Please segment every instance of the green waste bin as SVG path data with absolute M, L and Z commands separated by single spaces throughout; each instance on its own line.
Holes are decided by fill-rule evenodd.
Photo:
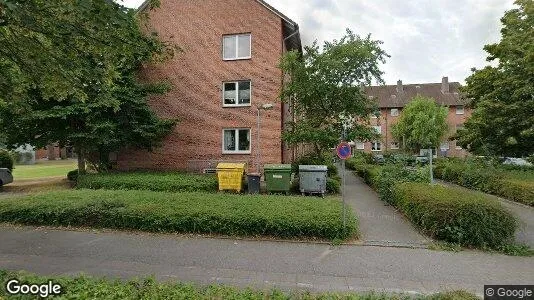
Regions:
M 289 193 L 291 186 L 291 173 L 292 169 L 290 164 L 268 164 L 264 166 L 264 172 L 266 184 L 267 192 L 284 192 L 287 194 Z

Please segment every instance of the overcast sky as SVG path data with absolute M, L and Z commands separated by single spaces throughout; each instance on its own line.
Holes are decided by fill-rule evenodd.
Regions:
M 392 56 L 382 68 L 385 72 L 384 78 L 387 84 L 395 84 L 399 78 L 406 83 L 440 82 L 442 76 L 449 76 L 449 80 L 464 82 L 472 67 L 481 67 L 487 64 L 486 55 L 482 48 L 486 44 L 498 41 L 500 36 L 500 19 L 505 11 L 513 7 L 513 0 L 339 0 L 267 0 L 267 2 L 295 21 L 300 25 L 302 40 L 305 45 L 316 39 L 320 42 L 340 38 L 347 28 L 362 36 L 371 33 L 374 38 L 384 41 L 383 48 Z M 138 7 L 144 0 L 116 0 L 129 7 Z

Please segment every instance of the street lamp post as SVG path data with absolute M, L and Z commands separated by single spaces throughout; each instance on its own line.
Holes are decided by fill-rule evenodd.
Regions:
M 271 110 L 274 106 L 273 104 L 269 103 L 261 105 L 257 105 L 257 139 L 256 160 L 256 170 L 258 174 L 260 173 L 260 169 L 261 151 L 260 144 L 261 146 L 260 131 L 260 111 L 263 110 Z

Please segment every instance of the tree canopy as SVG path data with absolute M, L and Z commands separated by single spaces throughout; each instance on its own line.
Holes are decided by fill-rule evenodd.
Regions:
M 363 38 L 347 30 L 345 36 L 340 39 L 325 43 L 321 50 L 316 42 L 304 48 L 304 54 L 294 51 L 286 53 L 282 59 L 280 66 L 283 71 L 290 79 L 285 83 L 281 96 L 282 100 L 289 102 L 297 120 L 288 124 L 288 128 L 282 136 L 285 141 L 293 145 L 302 143 L 313 144 L 317 152 L 334 146 L 340 139 L 344 124 L 347 129 L 346 140 L 369 140 L 375 136 L 373 130 L 363 121 L 369 119 L 369 115 L 377 109 L 377 104 L 366 96 L 363 87 L 375 81 L 383 83 L 382 77 L 383 73 L 380 69 L 380 63 L 385 63 L 385 59 L 389 57 L 385 51 L 380 48 L 382 42 L 371 39 L 370 35 Z M 347 120 L 355 120 L 360 121 L 347 124 Z
M 58 142 L 62 145 L 73 145 L 82 160 L 88 153 L 98 153 L 97 157 L 105 158 L 109 152 L 130 146 L 150 149 L 158 144 L 173 126 L 174 120 L 160 120 L 148 107 L 146 97 L 154 93 L 163 93 L 167 88 L 164 83 L 141 84 L 135 76 L 144 63 L 154 63 L 173 55 L 175 48 L 159 40 L 155 34 L 147 35 L 140 25 L 136 12 L 108 0 L 60 0 L 56 1 L 38 0 L 0 0 L 0 93 L 0 126 L 5 132 L 6 144 L 13 147 L 27 143 L 40 148 L 51 142 Z
M 501 21 L 503 25 L 501 32 L 502 37 L 499 43 L 487 45 L 483 48 L 488 54 L 487 61 L 494 62 L 494 66 L 488 66 L 480 70 L 474 70 L 473 74 L 467 79 L 463 92 L 471 102 L 471 106 L 474 110 L 472 117 L 465 123 L 465 129 L 458 133 L 457 138 L 462 147 L 467 148 L 473 153 L 483 155 L 512 156 L 520 157 L 534 154 L 534 2 L 530 0 L 516 0 L 516 8 L 506 12 Z
M 397 140 L 402 141 L 407 149 L 417 151 L 421 149 L 425 149 L 437 147 L 448 130 L 448 125 L 446 120 L 448 112 L 448 108 L 437 105 L 434 99 L 425 97 L 418 95 L 404 108 L 397 123 L 392 126 L 392 133 Z

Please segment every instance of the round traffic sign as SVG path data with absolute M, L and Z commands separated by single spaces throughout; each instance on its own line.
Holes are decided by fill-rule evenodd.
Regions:
M 351 148 L 349 144 L 345 142 L 341 142 L 337 147 L 337 154 L 340 159 L 345 160 L 351 157 Z

